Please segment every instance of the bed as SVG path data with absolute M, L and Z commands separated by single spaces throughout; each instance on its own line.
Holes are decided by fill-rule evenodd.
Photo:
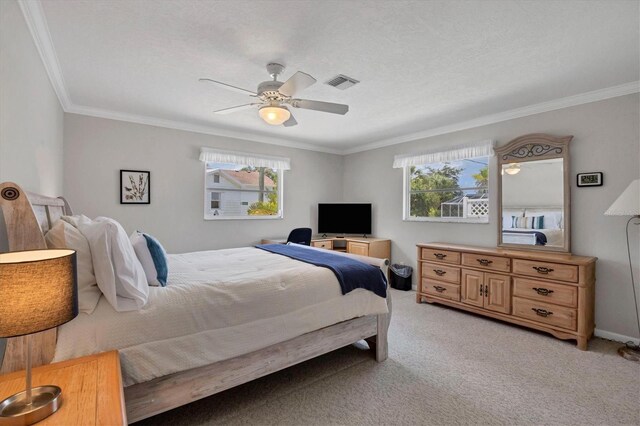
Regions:
M 540 246 L 559 246 L 563 244 L 564 237 L 562 209 L 558 207 L 542 208 L 517 208 L 511 207 L 503 209 L 503 217 L 502 242 L 510 244 L 535 245 Z M 544 219 L 544 228 L 536 229 L 515 226 L 513 218 L 523 218 L 540 217 L 541 215 Z
M 170 256 L 170 284 L 166 287 L 150 288 L 150 301 L 142 310 L 133 312 L 115 312 L 103 297 L 92 315 L 82 314 L 59 329 L 34 335 L 34 365 L 43 364 L 112 349 L 120 350 L 128 422 L 134 422 L 219 392 L 366 338 L 379 363 L 387 358 L 387 333 L 391 312 L 390 294 L 384 299 L 364 289 L 357 289 L 343 296 L 333 273 L 328 270 L 254 248 L 240 248 Z M 0 183 L 0 204 L 6 225 L 10 250 L 45 248 L 44 233 L 63 215 L 73 213 L 65 200 L 24 193 L 15 183 Z M 23 369 L 22 338 L 9 339 L 0 373 Z M 386 274 L 387 260 L 358 257 L 363 261 L 378 267 Z M 229 276 L 229 269 L 238 271 Z

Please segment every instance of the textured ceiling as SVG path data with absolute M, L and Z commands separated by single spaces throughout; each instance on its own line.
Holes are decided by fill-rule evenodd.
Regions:
M 266 136 L 341 150 L 521 107 L 635 81 L 639 78 L 639 2 L 631 1 L 298 1 L 220 1 L 169 0 L 101 1 L 49 0 L 41 3 L 71 102 L 76 105 L 245 133 L 248 138 Z M 257 111 L 245 111 L 230 115 L 213 115 L 211 111 L 249 102 L 249 97 L 197 81 L 203 76 L 253 90 L 260 81 L 269 79 L 264 66 L 273 60 L 285 64 L 284 80 L 298 69 L 314 76 L 319 82 L 302 92 L 299 97 L 350 104 L 350 112 L 344 116 L 292 109 L 300 125 L 290 128 L 268 126 L 258 118 Z M 343 92 L 322 83 L 341 72 L 362 82 Z

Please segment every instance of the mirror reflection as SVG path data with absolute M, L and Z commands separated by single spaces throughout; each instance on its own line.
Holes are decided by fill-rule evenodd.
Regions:
M 502 243 L 530 245 L 550 247 L 562 247 L 564 242 L 565 222 L 564 201 L 563 158 L 557 158 L 526 162 L 502 164 L 501 176 L 502 184 Z

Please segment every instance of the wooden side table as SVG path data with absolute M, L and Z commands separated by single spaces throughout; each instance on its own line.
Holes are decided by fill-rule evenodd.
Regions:
M 76 425 L 127 425 L 119 358 L 117 350 L 33 368 L 32 372 L 33 376 L 33 386 L 50 385 L 59 386 L 62 390 L 62 404 L 59 410 L 37 424 L 38 426 L 57 425 L 71 426 Z M 9 396 L 25 389 L 25 371 L 21 371 L 0 376 L 0 401 Z

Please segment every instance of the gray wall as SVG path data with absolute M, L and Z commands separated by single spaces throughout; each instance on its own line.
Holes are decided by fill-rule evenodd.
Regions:
M 413 152 L 479 140 L 494 139 L 501 145 L 520 135 L 537 132 L 559 135 L 575 135 L 571 145 L 571 175 L 572 253 L 580 255 L 597 256 L 596 313 L 596 329 L 626 336 L 638 337 L 628 265 L 624 229 L 628 217 L 607 217 L 602 214 L 633 179 L 640 177 L 640 123 L 639 94 L 634 94 L 462 131 L 346 156 L 344 170 L 344 201 L 372 201 L 377 209 L 373 232 L 380 237 L 388 237 L 393 240 L 392 251 L 393 260 L 416 266 L 416 244 L 423 242 L 447 242 L 494 247 L 497 242 L 496 198 L 492 197 L 490 224 L 470 224 L 402 222 L 402 170 L 391 168 L 394 155 Z M 577 188 L 575 181 L 576 172 L 604 171 L 604 187 Z M 640 278 L 640 227 L 635 226 L 631 231 L 635 275 Z M 497 173 L 495 159 L 490 165 L 490 192 L 495 195 Z
M 63 190 L 62 150 L 63 146 L 63 111 L 53 89 L 22 14 L 16 1 L 0 1 L 0 182 L 14 181 L 28 190 L 49 195 L 60 195 Z
M 323 201 L 342 201 L 343 156 L 335 155 L 137 124 L 65 113 L 64 163 L 65 167 L 64 188 L 65 195 L 75 211 L 93 217 L 100 215 L 112 217 L 121 222 L 128 232 L 139 229 L 157 236 L 170 253 L 253 245 L 265 237 L 286 236 L 292 228 L 312 226 L 316 230 L 316 204 Z M 235 220 L 207 221 L 203 220 L 204 200 L 204 164 L 198 160 L 200 146 L 291 157 L 291 170 L 284 172 L 284 220 Z M 151 170 L 151 205 L 119 205 L 119 169 Z
M 63 144 L 63 111 L 49 80 L 23 16 L 16 1 L 0 1 L 0 182 L 13 181 L 22 185 L 24 189 L 50 195 L 62 194 L 63 184 L 62 150 Z M 6 231 L 0 212 L 0 252 L 7 251 Z M 0 364 L 1 366 L 6 342 L 0 338 Z

